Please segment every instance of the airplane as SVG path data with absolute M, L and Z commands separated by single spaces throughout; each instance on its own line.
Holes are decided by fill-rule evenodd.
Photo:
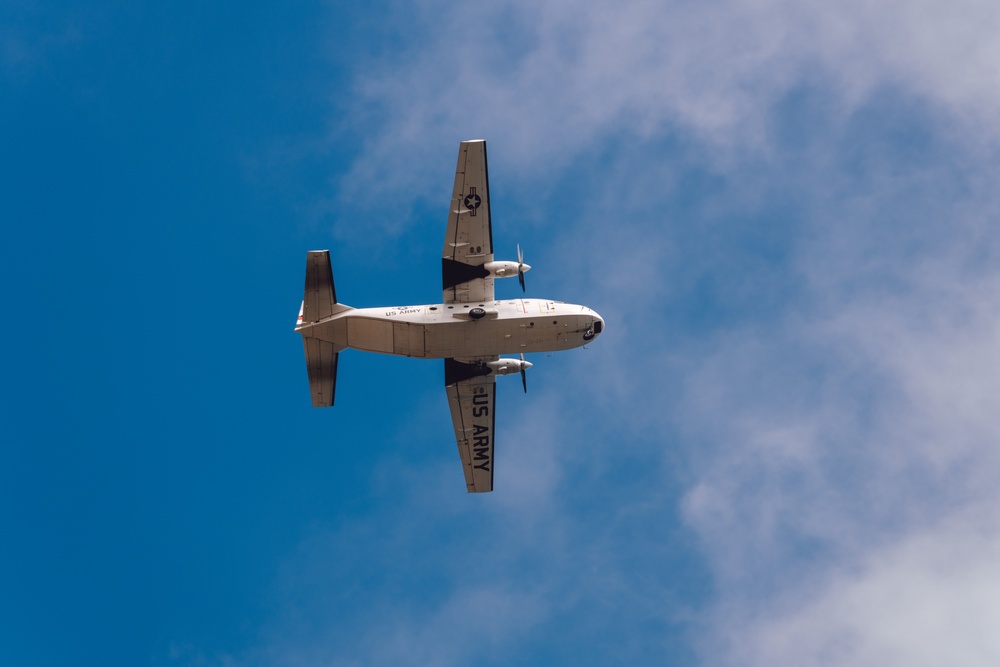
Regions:
M 525 261 L 518 245 L 518 261 L 495 261 L 490 209 L 486 145 L 484 140 L 461 141 L 443 250 L 442 265 L 443 303 L 429 305 L 353 308 L 338 302 L 328 250 L 308 251 L 304 295 L 295 330 L 302 335 L 313 407 L 333 407 L 339 353 L 348 348 L 377 353 L 444 360 L 444 380 L 467 489 L 469 493 L 491 492 L 494 485 L 494 453 L 496 376 L 519 373 L 526 393 L 526 370 L 533 365 L 523 358 L 526 353 L 559 351 L 584 346 L 604 331 L 604 319 L 590 308 L 547 299 L 495 299 L 494 279 L 517 276 L 524 292 L 524 274 L 531 268 Z

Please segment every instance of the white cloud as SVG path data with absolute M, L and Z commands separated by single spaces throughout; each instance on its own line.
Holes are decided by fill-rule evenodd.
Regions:
M 996 268 L 998 236 L 984 231 L 998 205 L 994 194 L 972 185 L 962 201 L 949 196 L 956 181 L 970 186 L 978 181 L 947 165 L 897 166 L 891 188 L 881 179 L 851 188 L 856 199 L 810 220 L 816 227 L 797 248 L 794 262 L 809 289 L 766 329 L 756 324 L 718 332 L 716 350 L 685 378 L 688 395 L 678 404 L 687 436 L 707 446 L 694 453 L 696 476 L 683 504 L 687 524 L 699 533 L 719 586 L 719 614 L 705 641 L 706 662 L 737 664 L 938 664 L 944 655 L 960 656 L 958 664 L 990 664 L 997 647 L 979 619 L 986 612 L 976 586 L 995 586 L 996 525 L 1000 525 L 1000 494 L 994 482 L 1000 473 L 1000 417 L 996 409 L 1000 388 L 1000 272 Z M 920 547 L 937 542 L 933 563 L 919 556 Z M 991 162 L 979 162 L 981 169 L 996 171 Z
M 433 38 L 366 70 L 361 105 L 378 109 L 377 131 L 342 187 L 367 200 L 373 191 L 446 192 L 450 182 L 425 164 L 453 164 L 456 140 L 481 135 L 503 146 L 498 164 L 543 220 L 562 214 L 549 195 L 577 178 L 575 219 L 545 229 L 552 244 L 529 258 L 574 268 L 548 284 L 591 293 L 610 326 L 583 363 L 554 362 L 531 373 L 558 373 L 571 388 L 603 386 L 579 404 L 545 395 L 538 409 L 510 405 L 508 495 L 485 511 L 494 531 L 462 536 L 478 545 L 497 532 L 507 539 L 485 558 L 494 577 L 489 587 L 446 576 L 442 597 L 372 623 L 362 643 L 366 654 L 391 663 L 422 636 L 446 643 L 448 630 L 470 613 L 466 599 L 494 606 L 515 642 L 567 614 L 586 627 L 586 605 L 604 597 L 624 603 L 620 628 L 700 612 L 705 664 L 938 664 L 953 655 L 981 665 L 995 648 L 976 619 L 998 611 L 979 589 L 996 581 L 999 461 L 997 416 L 1000 316 L 995 162 L 988 155 L 998 136 L 988 121 L 1000 110 L 998 12 L 994 4 L 769 2 L 621 3 L 580 11 L 570 3 L 426 4 L 417 26 Z M 667 577 L 678 556 L 669 550 L 678 511 L 715 580 L 716 601 L 678 603 Z M 424 543 L 416 536 L 439 529 L 426 511 L 443 499 L 420 489 L 416 471 L 409 513 L 366 517 L 388 533 L 370 548 L 387 555 Z M 545 554 L 545 590 L 519 584 L 518 562 Z M 461 643 L 416 656 L 422 662 L 450 664 L 465 660 L 472 648 Z M 319 562 L 355 536 L 347 525 L 311 552 Z M 569 456 L 547 444 L 567 438 L 587 443 Z M 689 312 L 712 299 L 708 323 Z M 714 182 L 690 196 L 691 175 Z M 818 108 L 793 109 L 797 90 Z M 452 509 L 447 521 L 467 526 L 469 515 Z M 799 124 L 802 139 L 785 136 L 786 121 Z M 576 595 L 575 582 L 595 580 L 594 588 Z M 625 467 L 633 478 L 604 482 Z M 917 138 L 890 136 L 897 125 Z M 327 603 L 323 624 L 338 620 Z M 325 646 L 321 631 L 306 643 Z M 522 603 L 531 613 L 511 621 Z
M 819 575 L 819 579 L 780 593 L 778 599 L 755 609 L 721 611 L 719 625 L 730 628 L 720 664 L 751 665 L 796 664 L 804 667 L 842 665 L 858 667 L 892 664 L 923 666 L 954 664 L 971 667 L 993 665 L 1000 659 L 1000 639 L 993 629 L 1000 612 L 1000 601 L 995 593 L 1000 582 L 1000 533 L 995 516 L 985 518 L 969 513 L 913 533 L 896 543 L 872 551 L 855 567 L 834 569 Z
M 343 189 L 348 193 L 377 181 L 381 187 L 416 181 L 426 188 L 423 163 L 451 153 L 456 139 L 483 136 L 503 144 L 505 158 L 529 179 L 565 167 L 583 152 L 618 138 L 654 139 L 669 134 L 696 136 L 705 154 L 727 161 L 746 150 L 767 150 L 776 106 L 794 89 L 825 90 L 829 101 L 847 115 L 879 89 L 899 90 L 961 122 L 954 130 L 980 141 L 997 139 L 994 119 L 1000 110 L 1000 10 L 994 2 L 971 0 L 946 5 L 933 2 L 805 2 L 785 0 L 650 3 L 641 1 L 591 4 L 585 11 L 568 2 L 531 3 L 512 0 L 502 4 L 425 3 L 415 31 L 431 38 L 410 48 L 405 57 L 369 65 L 359 88 L 359 109 L 378 109 L 378 128 Z

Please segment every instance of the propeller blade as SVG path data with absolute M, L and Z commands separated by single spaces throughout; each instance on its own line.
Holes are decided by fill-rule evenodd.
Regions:
M 523 254 L 518 243 L 517 247 L 518 265 L 518 277 L 522 292 L 526 292 L 523 265 L 524 265 L 523 258 Z
M 524 361 L 524 355 L 525 354 L 521 353 L 520 358 L 522 362 L 521 370 L 520 371 L 524 392 L 525 394 L 527 390 L 526 375 L 526 368 L 523 363 Z

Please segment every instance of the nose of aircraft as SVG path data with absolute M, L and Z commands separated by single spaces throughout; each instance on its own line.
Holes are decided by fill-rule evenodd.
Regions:
M 594 317 L 593 329 L 595 336 L 601 334 L 604 329 L 604 319 L 595 312 Z

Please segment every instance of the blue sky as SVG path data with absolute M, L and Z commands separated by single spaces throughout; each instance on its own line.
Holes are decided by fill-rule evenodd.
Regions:
M 228 667 L 493 664 L 838 665 L 995 665 L 1000 655 L 1000 508 L 997 399 L 1000 394 L 1000 234 L 996 231 L 1000 94 L 1000 10 L 992 3 L 755 1 L 574 3 L 507 1 L 480 6 L 444 0 L 416 3 L 38 3 L 16 0 L 0 8 L 0 272 L 6 313 L 0 450 L 0 664 Z M 606 318 L 607 332 L 587 349 L 534 358 L 526 397 L 515 380 L 500 384 L 496 492 L 466 495 L 438 363 L 345 352 L 335 409 L 311 409 L 300 340 L 293 332 L 308 249 L 330 248 L 340 300 L 356 307 L 438 301 L 438 260 L 459 140 L 489 140 L 494 236 L 501 255 L 526 250 L 529 294 L 590 305 Z

